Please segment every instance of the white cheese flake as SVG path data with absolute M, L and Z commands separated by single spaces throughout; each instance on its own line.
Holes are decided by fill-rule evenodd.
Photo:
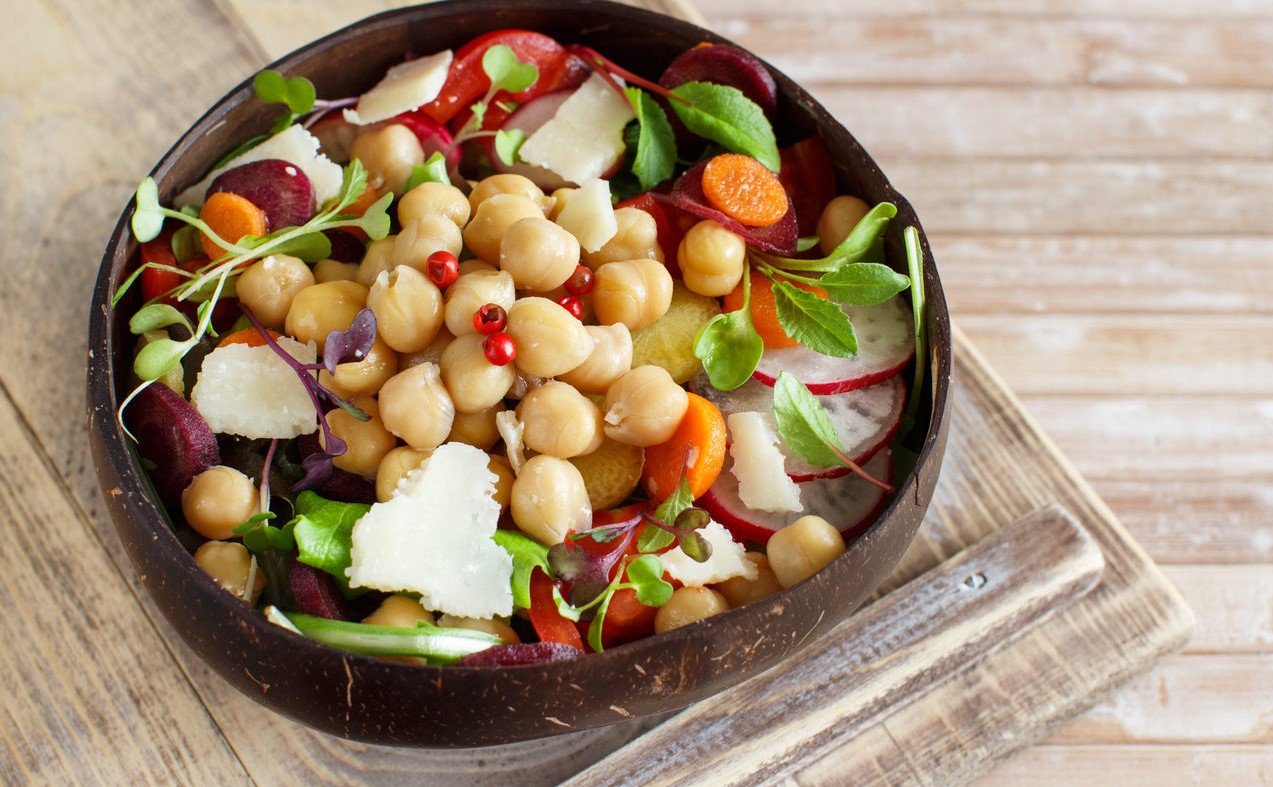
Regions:
M 593 73 L 557 110 L 553 117 L 528 137 L 519 150 L 519 157 L 527 163 L 548 169 L 568 181 L 579 184 L 603 175 L 624 155 L 623 129 L 635 116 L 631 104 L 610 87 L 600 75 Z
M 407 61 L 392 67 L 378 84 L 361 96 L 355 108 L 344 110 L 344 119 L 355 125 L 367 125 L 394 117 L 404 112 L 412 111 L 437 98 L 445 84 L 452 59 L 452 50 L 445 50 L 429 56 Z
M 618 226 L 610 194 L 610 183 L 600 178 L 587 181 L 573 193 L 555 222 L 576 237 L 583 249 L 590 252 L 597 251 L 617 234 Z
M 524 425 L 517 417 L 516 413 L 511 410 L 506 410 L 496 414 L 496 422 L 497 430 L 505 444 L 507 457 L 511 468 L 515 475 L 519 474 L 522 466 L 526 460 L 523 438 L 524 434 Z
M 293 369 L 269 347 L 238 343 L 218 347 L 205 357 L 189 399 L 214 432 L 237 435 L 253 439 L 287 439 L 317 431 L 317 414 L 304 386 Z M 302 344 L 288 337 L 280 337 L 277 343 L 302 365 L 316 362 L 317 352 L 314 342 Z
M 749 580 L 757 579 L 758 570 L 755 564 L 747 558 L 744 546 L 733 539 L 731 533 L 719 523 L 712 521 L 697 532 L 711 547 L 711 554 L 707 561 L 700 563 L 687 556 L 679 546 L 659 556 L 669 575 L 687 586 L 700 586 L 724 581 L 731 578 L 741 576 Z
M 512 560 L 507 552 L 493 541 L 501 509 L 492 496 L 497 476 L 489 470 L 487 453 L 463 443 L 447 443 L 437 448 L 425 463 L 407 475 L 389 501 L 374 504 L 352 529 L 350 587 L 367 587 L 385 591 L 420 593 L 422 606 L 430 610 L 468 618 L 486 619 L 512 614 Z
M 731 471 L 737 479 L 739 497 L 745 506 L 755 510 L 773 512 L 798 512 L 803 510 L 799 486 L 786 475 L 784 457 L 777 445 L 778 437 L 772 421 L 760 412 L 737 412 L 729 415 L 727 421 L 728 429 L 733 439 L 729 450 L 733 460 Z
M 205 199 L 207 190 L 215 178 L 225 171 L 244 164 L 269 159 L 279 159 L 293 164 L 308 176 L 318 206 L 338 195 L 343 175 L 341 167 L 320 152 L 320 140 L 300 125 L 294 124 L 236 157 L 208 174 L 203 180 L 180 193 L 174 201 L 177 207 L 202 204 Z

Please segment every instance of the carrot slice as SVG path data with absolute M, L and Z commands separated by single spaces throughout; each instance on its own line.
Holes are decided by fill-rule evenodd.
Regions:
M 726 449 L 726 423 L 720 411 L 711 401 L 692 393 L 688 393 L 689 406 L 679 426 L 667 442 L 645 448 L 645 462 L 642 478 L 645 489 L 653 500 L 662 500 L 674 493 L 683 472 L 694 498 L 705 494 L 721 473 Z
M 229 243 L 235 243 L 241 238 L 247 235 L 262 236 L 266 234 L 268 225 L 264 211 L 242 196 L 228 192 L 216 192 L 208 197 L 200 212 L 200 217 L 216 234 Z M 201 234 L 202 247 L 209 258 L 214 259 L 225 254 L 225 250 L 205 234 Z
M 716 156 L 707 163 L 702 173 L 702 189 L 711 205 L 743 225 L 751 227 L 765 227 L 776 223 L 786 215 L 790 207 L 787 195 L 778 177 L 756 159 L 745 155 L 728 153 Z
M 242 344 L 252 347 L 265 346 L 265 341 L 259 332 L 253 327 L 248 327 L 226 335 L 218 342 L 218 347 L 236 344 Z M 276 340 L 280 338 L 281 334 L 276 331 L 269 330 L 270 336 Z
M 771 281 L 760 272 L 751 271 L 751 313 L 754 326 L 764 342 L 765 349 L 783 349 L 797 346 L 798 343 L 789 337 L 782 328 L 778 320 Z M 725 313 L 741 309 L 743 304 L 743 290 L 741 284 L 722 298 L 722 309 Z M 795 286 L 826 299 L 828 293 L 818 287 L 800 282 L 790 282 Z

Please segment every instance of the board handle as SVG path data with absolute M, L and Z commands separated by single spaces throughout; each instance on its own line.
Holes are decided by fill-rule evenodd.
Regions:
M 635 785 L 699 783 L 709 773 L 713 784 L 758 784 L 778 781 L 863 732 L 869 722 L 900 706 L 904 699 L 922 694 L 919 688 L 940 683 L 1081 597 L 1097 585 L 1106 562 L 1098 545 L 1066 510 L 1054 504 L 1031 513 L 954 556 L 862 610 L 802 652 L 749 681 L 683 711 L 571 778 L 569 785 Z

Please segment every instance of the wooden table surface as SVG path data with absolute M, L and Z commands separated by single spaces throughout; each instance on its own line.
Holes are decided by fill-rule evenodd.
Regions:
M 813 90 L 861 140 L 923 215 L 957 321 L 1182 592 L 1197 614 L 1197 632 L 1191 646 L 985 779 L 985 783 L 1273 783 L 1273 3 L 1263 0 L 1126 0 L 1117 4 L 1086 0 L 696 0 L 711 26 L 759 53 Z M 76 697 L 94 707 L 98 728 L 46 706 L 38 710 L 45 726 L 88 739 L 146 709 L 147 693 L 207 676 L 183 674 L 163 651 L 142 651 L 110 682 L 84 681 L 75 661 L 125 647 L 135 631 L 155 637 L 139 607 L 124 616 L 99 614 L 104 599 L 139 593 L 105 518 L 82 431 L 83 310 L 106 233 L 135 182 L 206 105 L 277 53 L 311 36 L 314 20 L 341 22 L 399 3 L 380 0 L 41 0 L 14 5 L 0 31 L 1 266 L 9 285 L 0 292 L 0 502 L 11 518 L 4 522 L 0 671 L 5 691 Z M 20 778 L 3 763 L 70 756 L 52 741 L 27 738 L 19 708 L 1 701 L 0 772 Z M 184 705 L 163 709 L 177 721 L 170 735 L 192 741 L 189 764 L 204 761 L 196 746 L 209 720 L 189 690 Z M 23 648 L 18 638 L 27 627 L 66 627 L 61 647 Z M 31 663 L 46 665 L 34 685 L 17 686 L 12 676 Z M 209 781 L 235 780 L 242 774 L 208 772 Z

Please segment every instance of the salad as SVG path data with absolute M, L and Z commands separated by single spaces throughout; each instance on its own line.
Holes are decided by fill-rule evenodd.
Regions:
M 140 244 L 137 265 L 113 298 L 136 339 L 132 387 L 119 412 L 157 494 L 197 564 L 229 593 L 297 634 L 349 651 L 420 663 L 500 666 L 568 659 L 686 626 L 800 583 L 827 565 L 878 515 L 914 460 L 903 439 L 913 426 L 924 374 L 922 264 L 917 230 L 904 229 L 908 276 L 887 265 L 882 238 L 897 208 L 838 193 L 831 157 L 817 136 L 780 146 L 772 124 L 781 109 L 774 79 L 754 56 L 726 44 L 700 44 L 677 57 L 655 83 L 595 52 L 533 31 L 508 29 L 396 65 L 361 96 L 325 101 L 305 79 L 264 70 L 253 81 L 258 100 L 281 107 L 274 128 L 227 153 L 204 178 L 163 206 L 153 179 L 139 185 L 130 227 Z

